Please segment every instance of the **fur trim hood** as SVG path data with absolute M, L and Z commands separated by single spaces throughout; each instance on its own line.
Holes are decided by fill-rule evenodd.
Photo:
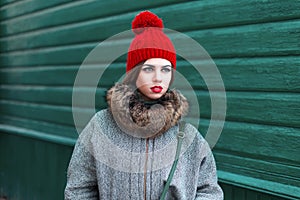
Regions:
M 109 106 L 109 109 L 113 115 L 114 118 L 119 127 L 126 133 L 133 136 L 137 137 L 146 138 L 150 138 L 155 137 L 164 133 L 170 128 L 178 123 L 181 118 L 182 117 L 187 114 L 189 106 L 187 100 L 179 91 L 175 90 L 171 90 L 166 92 L 160 99 L 153 101 L 147 102 L 141 98 L 140 94 L 138 90 L 128 85 L 118 83 L 110 89 L 107 94 L 107 102 Z

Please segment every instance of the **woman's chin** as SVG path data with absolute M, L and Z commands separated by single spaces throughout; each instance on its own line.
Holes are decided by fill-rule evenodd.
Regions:
M 153 93 L 148 95 L 147 94 L 147 98 L 149 98 L 149 100 L 156 100 L 162 97 L 164 95 L 161 93 Z

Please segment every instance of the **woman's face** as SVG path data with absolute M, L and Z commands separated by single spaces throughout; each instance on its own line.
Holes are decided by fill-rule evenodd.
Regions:
M 169 87 L 172 77 L 172 66 L 170 62 L 168 60 L 160 58 L 151 58 L 146 61 L 142 66 L 136 81 L 136 85 L 139 90 L 143 95 L 146 100 L 153 100 L 158 99 L 165 94 Z

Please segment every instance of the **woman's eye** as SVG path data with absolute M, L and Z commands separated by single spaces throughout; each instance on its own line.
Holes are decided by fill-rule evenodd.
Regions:
M 163 67 L 162 72 L 170 72 L 172 70 L 168 68 L 164 68 Z
M 147 67 L 142 69 L 144 72 L 152 72 L 154 70 L 150 67 Z

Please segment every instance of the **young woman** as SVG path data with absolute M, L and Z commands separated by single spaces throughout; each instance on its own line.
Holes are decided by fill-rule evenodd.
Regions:
M 174 47 L 171 41 L 164 33 L 162 20 L 148 10 L 137 15 L 133 21 L 132 26 L 135 36 L 130 46 L 127 58 L 126 75 L 123 83 L 118 83 L 109 90 L 107 94 L 108 109 L 97 112 L 80 135 L 75 147 L 68 169 L 67 185 L 65 191 L 65 199 L 180 199 L 223 200 L 223 193 L 217 182 L 215 162 L 211 151 L 207 143 L 200 134 L 197 129 L 190 124 L 181 122 L 182 117 L 188 112 L 188 103 L 186 99 L 179 91 L 170 89 L 170 85 L 174 79 L 174 71 L 176 67 L 176 55 Z

